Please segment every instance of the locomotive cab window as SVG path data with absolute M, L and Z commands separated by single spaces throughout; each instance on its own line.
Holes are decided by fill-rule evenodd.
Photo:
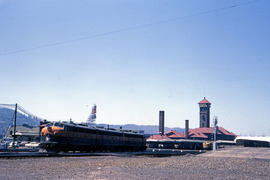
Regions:
M 54 123 L 54 127 L 55 126 L 59 127 L 64 128 L 64 125 L 60 123 Z
M 54 123 L 50 123 L 46 124 L 46 127 L 52 126 L 53 124 Z

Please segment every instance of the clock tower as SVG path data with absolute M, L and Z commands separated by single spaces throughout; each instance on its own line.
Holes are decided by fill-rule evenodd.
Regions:
M 200 128 L 207 127 L 205 128 L 209 128 L 210 126 L 210 109 L 211 103 L 204 97 L 205 98 L 198 103 L 199 104 L 200 112 Z

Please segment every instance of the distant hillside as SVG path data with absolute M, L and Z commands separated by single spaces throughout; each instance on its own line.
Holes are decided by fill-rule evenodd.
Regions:
M 11 125 L 13 125 L 14 121 L 14 110 L 13 110 L 6 108 L 0 108 L 0 137 L 1 139 L 4 135 L 7 128 Z M 35 126 L 39 125 L 40 120 L 36 118 L 30 117 L 27 116 L 19 112 L 17 114 L 17 121 L 16 123 L 17 125 L 21 125 L 26 124 L 30 126 Z
M 155 125 L 141 125 L 131 124 L 127 124 L 125 125 L 109 125 L 111 129 L 112 128 L 119 129 L 120 127 L 120 126 L 123 128 L 121 129 L 134 130 L 143 130 L 144 132 L 144 134 L 158 134 L 159 132 L 159 126 Z M 165 132 L 172 130 L 175 130 L 181 133 L 182 132 L 185 130 L 183 128 L 175 127 L 173 128 L 165 127 Z M 107 124 L 96 124 L 99 126 L 107 127 Z

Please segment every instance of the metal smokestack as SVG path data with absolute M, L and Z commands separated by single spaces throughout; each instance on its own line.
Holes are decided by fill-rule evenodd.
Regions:
M 164 116 L 165 112 L 163 111 L 159 111 L 159 133 L 160 135 L 164 135 Z
M 189 132 L 188 134 L 189 130 L 189 120 L 185 120 L 185 138 L 188 139 L 189 137 Z

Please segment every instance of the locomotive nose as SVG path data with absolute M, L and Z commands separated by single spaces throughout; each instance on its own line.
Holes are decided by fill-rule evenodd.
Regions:
M 47 127 L 47 129 L 50 133 L 52 130 L 52 129 L 49 125 L 49 127 Z

